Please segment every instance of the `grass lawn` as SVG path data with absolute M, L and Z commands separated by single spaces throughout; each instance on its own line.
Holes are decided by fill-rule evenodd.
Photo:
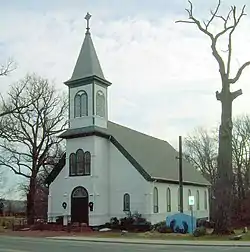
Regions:
M 193 235 L 187 234 L 163 234 L 156 232 L 136 233 L 125 233 L 124 235 L 120 235 L 122 234 L 118 232 L 97 232 L 90 236 L 92 236 L 100 238 L 118 238 L 139 239 L 153 239 L 174 240 L 203 240 L 210 241 L 208 240 L 214 241 L 212 240 L 223 241 L 229 241 L 230 236 L 224 236 L 210 235 L 210 234 L 200 237 L 194 237 Z M 241 241 L 250 241 L 250 233 L 246 233 L 242 238 Z M 236 235 L 241 234 L 243 230 L 236 230 Z

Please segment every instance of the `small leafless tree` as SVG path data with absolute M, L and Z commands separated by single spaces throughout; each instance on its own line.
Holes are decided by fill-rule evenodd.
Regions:
M 216 132 L 212 131 L 213 130 L 209 131 L 203 128 L 199 128 L 192 133 L 192 134 L 185 138 L 184 143 L 184 155 L 185 157 L 211 184 L 209 196 L 210 196 L 210 214 L 212 219 L 214 219 L 215 211 L 215 201 L 214 203 L 215 186 L 217 174 L 217 167 L 218 147 L 218 143 L 217 136 Z
M 29 180 L 29 187 L 27 197 L 27 214 L 29 224 L 33 224 L 35 212 L 34 205 L 37 180 L 40 171 L 44 168 L 49 160 L 54 158 L 50 156 L 52 148 L 56 148 L 61 139 L 56 136 L 65 129 L 66 125 L 65 115 L 67 111 L 67 101 L 64 95 L 57 92 L 53 85 L 49 84 L 48 80 L 42 78 L 35 75 L 28 75 L 25 79 L 21 80 L 18 84 L 13 86 L 9 94 L 11 103 L 13 107 L 13 112 L 0 118 L 0 134 L 1 138 L 0 145 L 1 154 L 0 159 L 0 165 L 10 169 L 16 174 L 23 176 Z M 24 104 L 29 104 L 28 107 L 21 106 Z
M 214 187 L 216 179 L 217 169 L 218 144 L 218 142 L 214 133 L 207 130 L 203 128 L 199 128 L 193 132 L 193 134 L 185 138 L 184 143 L 184 156 L 196 169 L 200 171 L 205 178 L 211 183 L 212 187 Z
M 217 100 L 221 102 L 222 109 L 221 120 L 221 124 L 219 130 L 219 141 L 218 164 L 218 174 L 215 193 L 217 210 L 216 213 L 216 219 L 214 233 L 219 234 L 227 234 L 231 232 L 231 200 L 233 180 L 232 163 L 232 130 L 233 126 L 232 121 L 232 104 L 235 99 L 242 94 L 242 89 L 232 92 L 230 90 L 230 86 L 238 81 L 244 69 L 250 65 L 250 61 L 245 62 L 238 70 L 235 76 L 231 78 L 231 69 L 233 45 L 233 35 L 243 17 L 245 16 L 245 4 L 238 15 L 236 6 L 231 6 L 230 10 L 226 16 L 219 15 L 221 1 L 219 0 L 215 10 L 211 10 L 211 16 L 208 21 L 200 21 L 194 16 L 193 9 L 193 4 L 189 0 L 190 8 L 186 10 L 188 14 L 188 20 L 180 20 L 175 22 L 180 23 L 190 23 L 195 25 L 198 29 L 200 31 L 210 39 L 211 43 L 211 52 L 218 64 L 221 81 L 221 91 L 216 93 Z M 224 36 L 227 36 L 228 45 L 226 61 L 224 61 L 222 56 L 217 47 L 219 39 Z M 222 30 L 215 34 L 210 31 L 211 26 L 214 21 L 221 21 L 223 26 Z

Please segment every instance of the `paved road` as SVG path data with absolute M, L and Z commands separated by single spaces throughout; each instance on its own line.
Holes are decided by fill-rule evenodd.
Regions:
M 223 247 L 201 247 L 199 246 L 195 247 L 190 246 L 186 247 L 180 246 L 173 246 L 139 245 L 118 244 L 100 243 L 88 242 L 76 241 L 72 241 L 52 240 L 40 238 L 28 238 L 10 237 L 6 237 L 0 236 L 0 252 L 65 252 L 105 252 L 153 252 L 151 251 L 160 252 L 201 252 L 245 252 L 249 251 L 249 248 Z

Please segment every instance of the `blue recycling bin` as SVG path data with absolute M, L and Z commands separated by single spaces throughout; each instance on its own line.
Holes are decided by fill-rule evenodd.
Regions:
M 167 227 L 171 227 L 175 233 L 193 233 L 196 228 L 196 218 L 190 215 L 189 215 L 182 213 L 178 213 L 167 217 L 166 219 L 166 223 Z

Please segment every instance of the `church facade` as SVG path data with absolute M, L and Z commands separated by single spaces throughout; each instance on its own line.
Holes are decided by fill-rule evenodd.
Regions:
M 96 53 L 88 26 L 84 40 L 71 79 L 65 82 L 69 91 L 69 128 L 59 136 L 66 139 L 66 152 L 47 178 L 46 182 L 49 186 L 48 209 L 48 221 L 55 221 L 59 216 L 63 216 L 65 225 L 68 221 L 86 223 L 91 226 L 101 225 L 109 221 L 113 217 L 123 218 L 129 212 L 138 212 L 153 224 L 157 222 L 165 220 L 167 216 L 178 212 L 180 207 L 177 151 L 167 142 L 139 132 L 115 123 L 108 120 L 108 90 L 111 84 L 104 76 Z M 191 209 L 188 204 L 188 196 L 194 195 L 195 199 L 193 210 L 194 215 L 198 218 L 209 218 L 209 199 L 208 194 L 209 182 L 193 167 L 187 161 L 183 160 L 184 200 L 184 213 L 190 214 Z M 90 16 L 86 15 L 88 20 Z

